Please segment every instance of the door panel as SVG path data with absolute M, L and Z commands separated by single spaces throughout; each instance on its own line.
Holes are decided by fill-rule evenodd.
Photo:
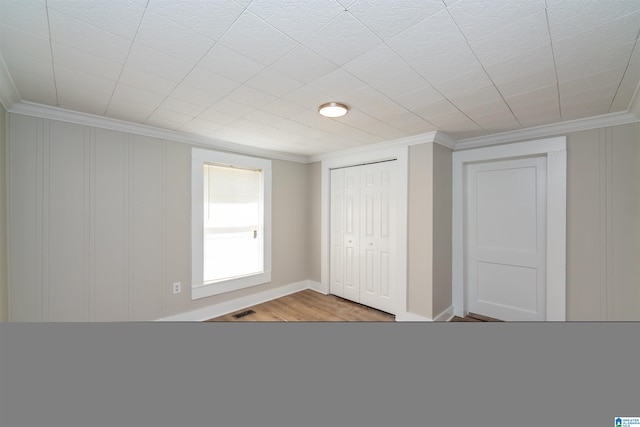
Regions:
M 331 221 L 344 226 L 331 227 L 332 232 L 331 257 L 331 293 L 376 308 L 393 313 L 393 283 L 391 279 L 395 267 L 391 248 L 392 242 L 391 224 L 393 224 L 393 183 L 394 161 L 332 170 Z
M 546 157 L 533 157 L 467 165 L 467 259 L 468 311 L 504 320 L 542 320 L 546 318 L 545 305 L 546 271 Z

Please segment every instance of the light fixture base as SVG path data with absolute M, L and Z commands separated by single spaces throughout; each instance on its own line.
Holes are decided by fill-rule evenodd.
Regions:
M 318 107 L 318 113 L 326 117 L 333 118 L 340 117 L 346 115 L 349 109 L 347 105 L 341 103 L 335 102 L 330 102 L 323 104 Z

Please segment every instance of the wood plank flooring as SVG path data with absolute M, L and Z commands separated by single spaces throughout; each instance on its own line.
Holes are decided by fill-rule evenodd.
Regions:
M 504 322 L 501 320 L 473 313 L 468 313 L 467 317 L 462 318 L 457 316 L 455 316 L 449 321 L 452 322 Z
M 254 322 L 374 322 L 395 322 L 395 316 L 360 304 L 349 301 L 333 295 L 324 295 L 312 290 L 305 290 L 219 317 L 207 320 L 213 322 L 235 322 L 239 321 Z M 248 311 L 254 311 L 236 319 L 233 315 L 243 314 Z
M 391 322 L 395 321 L 395 316 L 333 295 L 324 295 L 308 289 L 302 291 L 218 317 L 206 321 L 209 322 Z M 471 313 L 465 318 L 453 317 L 450 322 L 495 322 L 499 320 L 476 314 Z

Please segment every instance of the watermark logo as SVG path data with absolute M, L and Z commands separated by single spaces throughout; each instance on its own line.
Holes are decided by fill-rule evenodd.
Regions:
M 615 421 L 615 427 L 640 427 L 640 417 L 616 417 L 614 421 Z

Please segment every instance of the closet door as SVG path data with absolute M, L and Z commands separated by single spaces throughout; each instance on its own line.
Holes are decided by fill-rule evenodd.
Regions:
M 393 188 L 393 177 L 395 161 L 331 170 L 331 275 L 330 292 L 335 295 L 382 310 L 393 313 L 393 287 L 391 278 L 395 269 L 395 262 L 392 255 L 392 233 L 394 197 Z
M 384 162 L 361 166 L 361 230 L 360 284 L 360 303 L 389 312 L 393 312 L 391 281 L 391 274 L 394 269 L 394 261 L 391 255 L 392 251 L 391 231 L 393 199 L 392 182 L 394 162 Z

